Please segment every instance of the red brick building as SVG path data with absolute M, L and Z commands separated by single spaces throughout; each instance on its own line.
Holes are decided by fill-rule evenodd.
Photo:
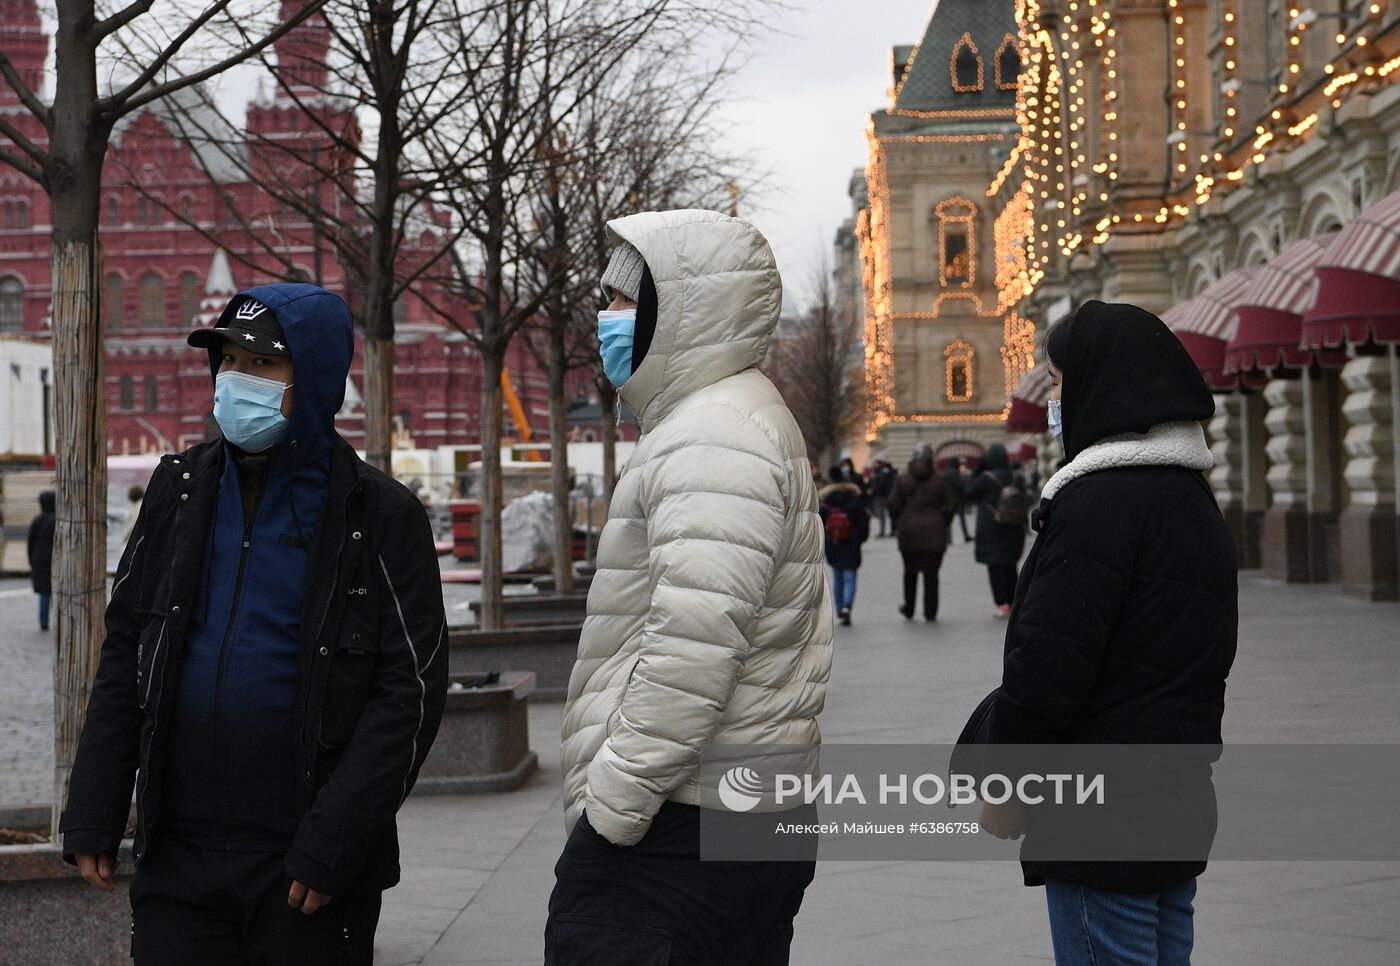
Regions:
M 185 345 L 184 336 L 200 314 L 215 311 L 238 289 L 288 278 L 287 270 L 266 252 L 269 245 L 295 266 L 291 276 L 318 283 L 355 301 L 333 248 L 297 213 L 262 191 L 248 173 L 261 179 L 267 165 L 285 180 L 295 176 L 261 153 L 276 138 L 314 139 L 300 107 L 282 92 L 283 84 L 311 97 L 322 85 L 329 32 L 315 21 L 291 33 L 277 44 L 278 95 L 256 98 L 248 105 L 242 159 L 236 162 L 214 147 L 201 160 L 167 109 L 157 104 L 129 119 L 114 132 L 105 167 L 100 230 L 104 254 L 103 309 L 109 449 L 114 455 L 181 448 L 207 435 L 212 393 L 205 356 Z M 395 416 L 402 439 L 419 448 L 479 442 L 480 359 L 465 336 L 410 295 L 397 308 Z M 37 184 L 0 163 L 0 334 L 47 338 L 49 329 L 51 220 L 48 199 Z M 0 0 L 0 45 L 31 89 L 41 89 L 49 43 L 34 0 Z M 511 353 L 506 365 L 537 437 L 547 437 L 548 397 L 546 378 L 522 342 Z M 358 352 L 339 429 L 353 445 L 363 443 L 362 353 Z M 34 142 L 45 143 L 45 132 L 4 82 L 0 80 L 0 112 Z M 570 395 L 589 395 L 591 375 L 580 372 L 571 377 Z M 347 108 L 322 98 L 327 115 L 355 125 Z M 198 113 L 200 96 L 189 92 L 183 109 Z M 470 310 L 463 304 L 458 319 L 470 330 Z M 211 110 L 200 123 L 221 124 Z M 505 412 L 507 433 L 515 432 L 509 411 Z M 452 305 L 444 295 L 434 293 L 435 303 Z M 432 245 L 432 226 L 419 239 Z

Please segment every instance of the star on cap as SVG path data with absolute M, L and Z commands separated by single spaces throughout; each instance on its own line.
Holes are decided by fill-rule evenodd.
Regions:
M 251 341 L 255 341 L 255 336 L 250 333 L 243 333 L 243 337 L 247 340 L 251 342 Z
M 282 350 L 286 347 L 283 344 L 277 341 L 273 341 L 272 345 L 275 350 Z

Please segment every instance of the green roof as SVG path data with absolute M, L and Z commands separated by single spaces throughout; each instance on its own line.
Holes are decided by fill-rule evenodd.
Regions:
M 1014 14 L 1014 0 L 935 0 L 923 37 L 916 49 L 897 92 L 894 109 L 906 111 L 981 111 L 1000 108 L 1014 108 L 1016 101 L 1015 80 L 1004 71 L 1001 76 L 1002 84 L 1012 89 L 998 89 L 997 55 L 1007 36 L 1016 37 L 1017 29 Z M 955 89 L 953 55 L 965 36 L 969 38 L 981 62 L 980 85 L 970 47 L 963 54 L 963 70 L 959 79 L 964 90 Z

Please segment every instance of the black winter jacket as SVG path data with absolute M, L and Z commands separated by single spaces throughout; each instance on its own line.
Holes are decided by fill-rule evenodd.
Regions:
M 832 541 L 828 535 L 824 537 L 825 554 L 828 564 L 834 568 L 844 570 L 856 570 L 862 565 L 862 545 L 869 537 L 869 514 L 861 501 L 861 493 L 859 487 L 851 483 L 835 483 L 822 488 L 819 494 L 819 511 L 825 528 L 834 508 L 838 508 L 849 519 L 850 533 L 848 538 L 838 543 Z
M 1025 548 L 1026 530 L 1024 526 L 1002 524 L 996 521 L 996 509 L 1003 487 L 1020 483 L 1010 469 L 1004 447 L 1000 444 L 992 444 L 987 451 L 981 472 L 970 480 L 964 490 L 965 500 L 976 507 L 975 558 L 978 563 L 989 566 L 1017 567 Z
M 51 593 L 52 587 L 51 575 L 56 523 L 54 491 L 46 490 L 39 497 L 41 513 L 32 520 L 27 535 L 27 554 L 31 572 L 31 583 L 33 591 L 38 594 Z
M 1213 408 L 1209 392 L 1187 353 L 1159 320 L 1138 308 L 1090 303 L 1048 335 L 1050 358 L 1062 373 L 1069 463 L 1047 483 L 1036 519 L 1039 534 L 1022 568 L 1005 644 L 1002 684 L 987 725 L 992 743 L 1172 744 L 1219 745 L 1227 679 L 1235 655 L 1238 618 L 1236 558 L 1233 540 L 1202 474 L 1213 463 L 1199 423 Z M 1022 862 L 1027 885 L 1037 885 L 1049 877 L 1122 892 L 1154 892 L 1200 874 L 1206 863 L 1186 857 L 1168 862 Z M 1178 788 L 1156 805 L 1190 811 L 1213 828 L 1215 799 L 1206 775 L 1202 789 Z M 1022 856 L 1035 852 L 1036 816 L 1032 811 Z M 1138 386 L 1149 379 L 1155 392 L 1147 395 Z
M 300 632 L 294 741 L 299 775 L 300 824 L 285 863 L 287 875 L 333 897 L 353 889 L 389 889 L 399 878 L 396 813 L 408 794 L 436 734 L 445 702 L 447 671 L 446 628 L 438 563 L 426 514 L 410 491 L 364 462 L 337 436 L 332 447 L 326 502 L 311 541 Z M 164 456 L 151 480 L 133 533 L 120 562 L 106 616 L 106 634 L 73 769 L 68 804 L 61 818 L 65 858 L 72 863 L 76 853 L 115 854 L 121 841 L 135 784 L 138 825 L 134 850 L 138 864 L 161 831 L 161 800 L 172 707 L 220 474 L 228 452 L 221 439 L 199 444 L 184 454 Z

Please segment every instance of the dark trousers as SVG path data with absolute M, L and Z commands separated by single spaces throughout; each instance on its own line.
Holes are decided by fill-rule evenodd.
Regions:
M 911 615 L 915 609 L 915 602 L 919 577 L 922 575 L 924 580 L 924 615 L 927 620 L 935 620 L 939 609 L 939 575 L 943 554 L 919 553 L 902 553 L 904 569 L 903 578 L 904 602 L 904 612 Z
M 133 910 L 132 955 L 136 966 L 359 966 L 373 963 L 373 942 L 383 897 L 376 891 L 336 898 L 309 916 L 287 905 L 291 880 L 283 871 L 283 853 L 237 852 L 203 849 L 164 839 L 154 844 L 138 867 L 129 891 Z
M 38 606 L 39 610 L 38 614 L 40 630 L 48 630 L 50 621 L 51 593 L 38 593 Z
M 994 602 L 997 606 L 1008 605 L 1012 604 L 1016 588 L 1017 578 L 1017 570 L 1015 566 L 989 565 L 987 566 Z
M 549 916 L 545 932 L 545 966 L 787 966 L 795 916 L 815 869 L 814 861 L 701 861 L 699 850 L 700 808 L 665 801 L 642 841 L 631 847 L 614 846 L 590 826 L 585 815 L 574 828 L 555 867 L 556 884 L 549 902 Z
M 870 511 L 872 516 L 879 524 L 879 537 L 885 537 L 887 529 L 888 507 L 888 502 L 886 497 L 876 496 L 871 499 Z

